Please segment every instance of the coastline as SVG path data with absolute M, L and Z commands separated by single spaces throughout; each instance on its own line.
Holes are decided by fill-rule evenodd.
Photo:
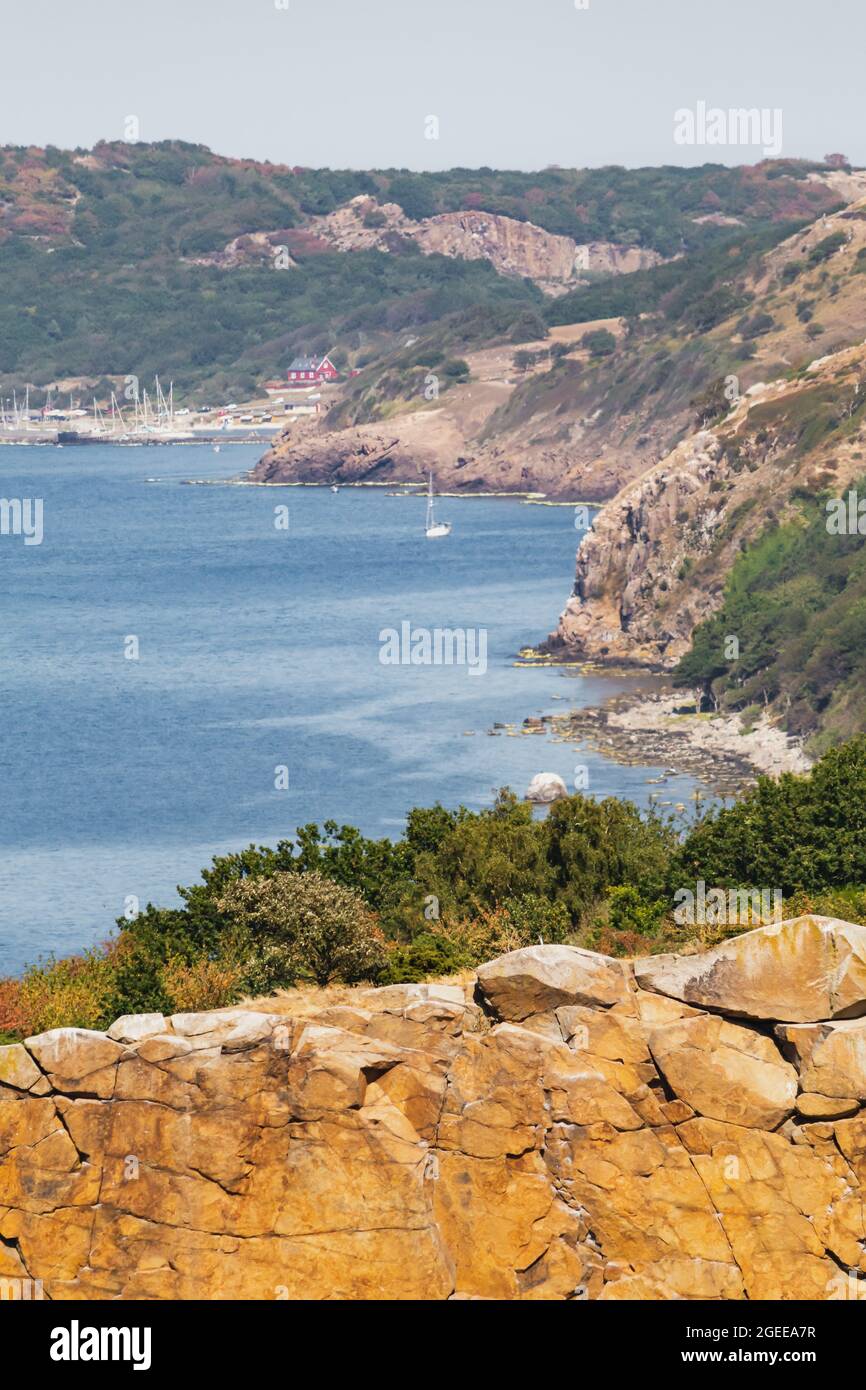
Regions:
M 388 489 L 385 495 L 394 498 L 416 498 L 425 496 L 426 482 L 388 480 L 384 481 L 364 480 L 339 481 L 335 484 L 320 480 L 261 480 L 252 476 L 253 470 L 249 470 L 245 475 L 226 479 L 193 478 L 180 480 L 186 485 L 226 486 L 233 487 L 314 489 L 329 490 L 335 485 L 340 491 L 375 489 Z M 582 507 L 597 511 L 602 504 L 597 501 L 558 499 L 542 492 L 507 490 L 439 491 L 436 499 L 453 500 L 513 500 L 525 505 L 559 508 L 571 508 Z
M 754 785 L 759 775 L 808 772 L 812 764 L 797 742 L 763 715 L 746 730 L 738 714 L 706 714 L 682 711 L 696 704 L 694 692 L 673 690 L 663 677 L 644 675 L 628 690 L 612 696 L 599 707 L 590 707 L 547 716 L 544 722 L 556 741 L 585 746 L 615 762 L 626 765 L 664 765 L 667 774 L 689 775 L 708 787 L 715 796 L 733 797 Z M 598 673 L 598 666 L 579 665 L 580 674 Z

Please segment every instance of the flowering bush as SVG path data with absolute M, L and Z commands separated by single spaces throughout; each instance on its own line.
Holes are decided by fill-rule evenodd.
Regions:
M 335 980 L 350 982 L 376 977 L 386 961 L 385 943 L 376 918 L 357 893 L 314 873 L 278 872 L 269 877 L 241 879 L 230 884 L 217 905 L 232 923 L 231 939 L 234 956 L 256 978 L 259 989 L 291 985 L 298 979 L 310 979 L 323 986 Z

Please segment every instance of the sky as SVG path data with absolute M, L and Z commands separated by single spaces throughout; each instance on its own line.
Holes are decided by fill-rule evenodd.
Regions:
M 866 11 L 862 0 L 590 0 L 219 0 L 0 0 L 0 144 L 90 146 L 99 139 L 186 139 L 227 155 L 316 167 L 441 169 L 455 166 L 536 169 L 555 164 L 572 167 L 756 163 L 766 146 L 730 139 L 730 125 L 715 127 L 721 143 L 677 143 L 675 112 L 755 107 L 784 156 L 815 158 L 837 151 L 866 166 L 863 66 Z

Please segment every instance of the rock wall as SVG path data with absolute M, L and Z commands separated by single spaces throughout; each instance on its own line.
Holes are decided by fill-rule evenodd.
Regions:
M 750 933 L 703 955 L 626 963 L 567 946 L 535 946 L 490 962 L 466 985 L 411 985 L 353 992 L 350 1002 L 301 1019 L 253 1009 L 119 1019 L 106 1034 L 64 1028 L 0 1049 L 0 1278 L 40 1280 L 51 1299 L 448 1299 L 823 1299 L 851 1297 L 866 1273 L 866 929 L 811 916 Z

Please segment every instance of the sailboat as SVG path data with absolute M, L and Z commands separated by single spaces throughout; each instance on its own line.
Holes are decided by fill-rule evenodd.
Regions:
M 436 523 L 434 512 L 434 501 L 433 476 L 431 471 L 429 478 L 425 530 L 425 534 L 428 539 L 444 537 L 451 533 L 451 522 Z

